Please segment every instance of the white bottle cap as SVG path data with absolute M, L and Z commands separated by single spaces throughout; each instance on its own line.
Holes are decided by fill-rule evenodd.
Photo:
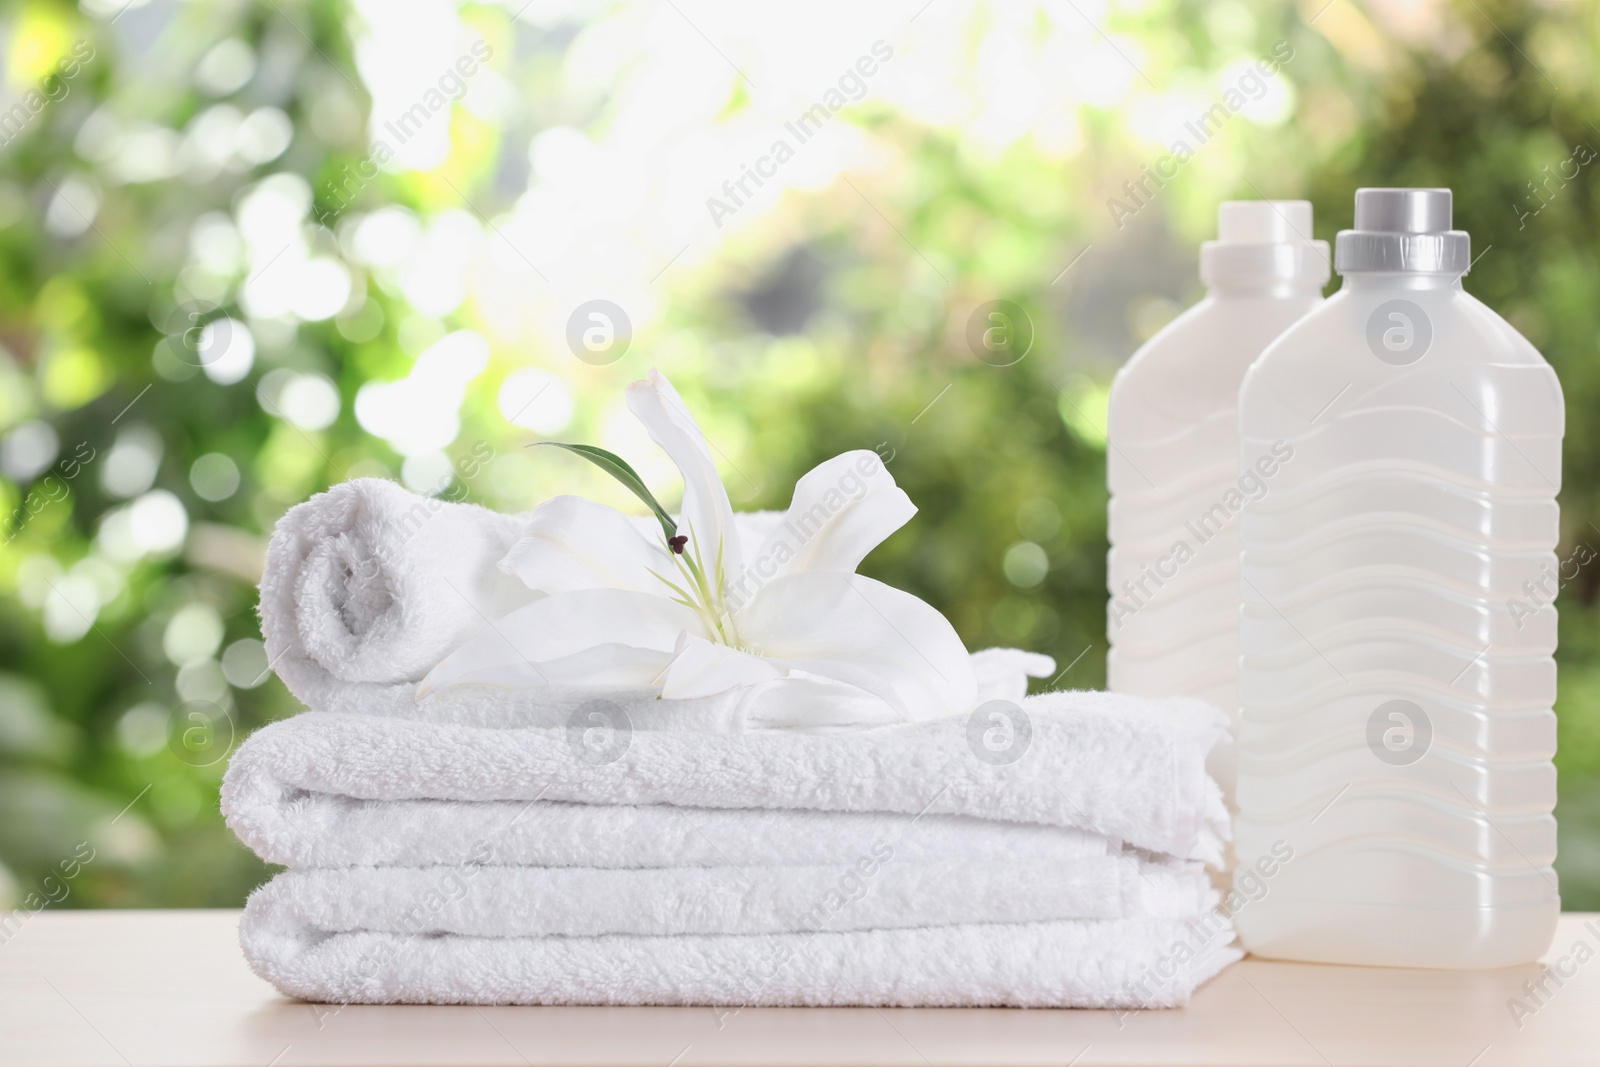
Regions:
M 1324 286 L 1330 277 L 1330 260 L 1327 242 L 1312 239 L 1312 206 L 1308 201 L 1226 201 L 1219 206 L 1218 240 L 1202 244 L 1200 274 L 1207 287 L 1234 288 L 1261 288 L 1287 284 L 1299 288 Z
M 1219 208 L 1218 241 L 1227 244 L 1272 244 L 1311 243 L 1312 207 L 1308 201 L 1268 201 L 1224 201 Z

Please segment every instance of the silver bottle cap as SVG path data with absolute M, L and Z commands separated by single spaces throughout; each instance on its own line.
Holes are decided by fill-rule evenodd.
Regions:
M 1358 188 L 1355 203 L 1355 229 L 1338 233 L 1335 248 L 1335 270 L 1342 275 L 1359 271 L 1466 274 L 1471 264 L 1470 239 L 1466 232 L 1452 229 L 1452 193 L 1447 188 Z

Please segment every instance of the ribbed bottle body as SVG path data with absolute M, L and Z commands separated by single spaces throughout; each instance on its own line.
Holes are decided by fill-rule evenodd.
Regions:
M 1243 863 L 1285 841 L 1294 851 L 1262 896 L 1235 916 L 1243 943 L 1257 954 L 1333 962 L 1452 967 L 1503 966 L 1536 959 L 1548 945 L 1560 907 L 1555 874 L 1555 608 L 1547 599 L 1529 611 L 1529 583 L 1544 583 L 1556 566 L 1563 403 L 1556 375 L 1528 342 L 1456 283 L 1348 286 L 1268 349 L 1246 378 L 1241 401 L 1241 458 L 1277 446 L 1291 453 L 1264 495 L 1245 504 L 1241 525 L 1240 700 L 1236 848 Z
M 1213 296 L 1181 316 L 1135 354 L 1113 384 L 1108 422 L 1108 645 L 1108 685 L 1113 691 L 1148 696 L 1187 696 L 1207 700 L 1236 718 L 1239 599 L 1239 514 L 1246 498 L 1263 493 L 1275 473 L 1240 472 L 1237 395 L 1246 369 L 1272 340 L 1321 300 L 1313 289 L 1290 297 Z M 1231 754 L 1225 746 L 1217 752 L 1211 770 L 1229 786 Z

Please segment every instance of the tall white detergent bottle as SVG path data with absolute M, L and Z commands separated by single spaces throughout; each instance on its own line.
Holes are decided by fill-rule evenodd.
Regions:
M 1327 242 L 1312 241 L 1312 205 L 1303 201 L 1235 201 L 1219 206 L 1219 239 L 1202 245 L 1199 270 L 1208 295 L 1144 344 L 1116 376 L 1111 390 L 1108 420 L 1109 551 L 1108 562 L 1108 682 L 1112 691 L 1149 696 L 1189 695 L 1212 703 L 1237 716 L 1238 513 L 1246 497 L 1263 493 L 1270 479 L 1238 468 L 1237 396 L 1244 372 L 1272 339 L 1318 304 L 1330 274 Z M 1228 786 L 1233 754 L 1224 746 L 1213 755 L 1212 772 Z
M 1241 529 L 1241 723 L 1238 754 L 1236 849 L 1242 868 L 1261 856 L 1264 892 L 1233 914 L 1244 947 L 1263 956 L 1314 961 L 1422 967 L 1498 967 L 1534 961 L 1550 946 L 1560 907 L 1555 871 L 1555 609 L 1527 613 L 1524 583 L 1555 567 L 1564 404 L 1557 376 L 1531 344 L 1460 285 L 1471 261 L 1467 233 L 1451 230 L 1451 193 L 1445 189 L 1359 189 L 1354 230 L 1339 233 L 1334 267 L 1345 278 L 1341 290 L 1270 346 L 1245 377 L 1241 395 L 1242 456 L 1279 445 L 1290 453 L 1265 497 L 1246 504 Z

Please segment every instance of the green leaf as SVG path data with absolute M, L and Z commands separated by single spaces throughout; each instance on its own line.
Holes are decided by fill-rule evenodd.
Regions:
M 586 459 L 615 478 L 648 506 L 661 523 L 667 539 L 677 535 L 676 524 L 645 485 L 636 471 L 620 456 L 598 447 L 552 441 L 534 443 L 539 446 L 552 446 L 567 450 Z

